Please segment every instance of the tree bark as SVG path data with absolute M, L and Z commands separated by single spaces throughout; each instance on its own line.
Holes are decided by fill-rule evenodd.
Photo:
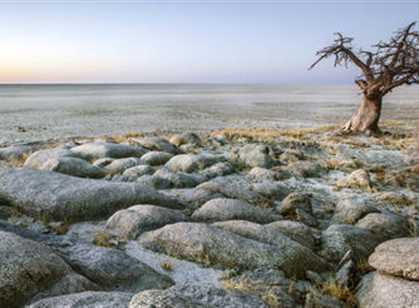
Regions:
M 343 128 L 343 132 L 348 133 L 364 133 L 371 134 L 375 135 L 380 133 L 380 130 L 378 126 L 381 114 L 382 102 L 382 97 L 380 96 L 373 98 L 369 98 L 364 96 L 363 100 L 359 106 L 357 110 L 353 115 L 351 119 L 347 122 Z

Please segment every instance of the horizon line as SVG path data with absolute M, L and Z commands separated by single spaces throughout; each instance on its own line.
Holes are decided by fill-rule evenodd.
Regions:
M 291 85 L 311 85 L 315 86 L 322 85 L 352 85 L 354 82 L 342 83 L 302 83 L 294 82 L 296 83 L 273 82 L 0 82 L 0 86 L 8 86 L 31 85 L 35 85 L 39 86 L 44 85 L 268 85 L 266 86 L 275 85 L 284 85 L 282 86 Z

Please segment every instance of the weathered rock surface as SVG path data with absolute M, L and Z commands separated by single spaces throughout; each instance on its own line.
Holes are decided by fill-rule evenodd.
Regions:
M 364 199 L 355 197 L 349 197 L 351 198 L 346 198 L 339 201 L 336 206 L 335 212 L 332 218 L 332 221 L 337 224 L 355 224 L 359 220 L 367 215 L 371 213 L 377 213 L 380 211 L 370 204 Z
M 240 176 L 236 175 L 229 175 L 215 178 L 210 181 L 200 184 L 196 189 L 201 189 L 209 191 L 213 193 L 220 193 L 225 196 L 229 198 L 239 199 L 244 200 L 248 202 L 251 200 L 256 200 L 258 196 L 257 193 L 251 190 L 251 183 L 244 178 Z
M 380 149 L 374 149 L 358 150 L 344 144 L 342 144 L 337 147 L 337 157 L 345 159 L 356 159 L 361 162 L 365 165 L 370 166 L 378 166 L 387 167 L 402 166 L 407 164 L 408 158 L 407 156 L 400 153 L 400 151 Z
M 147 153 L 141 157 L 141 161 L 145 164 L 153 166 L 156 166 L 163 165 L 170 160 L 173 156 L 172 154 L 166 152 L 156 151 L 152 151 Z
M 118 210 L 137 204 L 154 204 L 174 208 L 183 208 L 177 201 L 161 194 L 154 190 L 139 185 L 127 183 L 113 183 L 106 181 L 77 178 L 56 173 L 24 169 L 20 170 L 10 170 L 0 173 L 0 200 L 6 200 L 28 214 L 37 216 L 44 215 L 50 219 L 61 220 L 65 219 L 74 221 L 92 219 L 111 215 Z
M 134 296 L 129 304 L 129 308 L 144 308 L 148 307 L 163 308 L 170 308 L 174 307 L 185 308 L 202 308 L 206 307 L 211 308 L 250 308 L 257 307 L 264 308 L 266 306 L 261 300 L 254 296 L 250 295 L 245 295 L 237 292 L 233 293 L 228 292 L 222 289 L 204 286 L 201 287 L 184 285 L 182 286 L 177 286 L 164 290 L 149 290 L 141 292 Z
M 65 154 L 43 160 L 37 155 L 41 153 L 36 152 L 26 161 L 24 167 L 34 169 L 36 170 L 51 171 L 73 176 L 91 178 L 101 178 L 105 177 L 107 173 L 104 169 L 97 166 L 93 165 L 86 161 L 82 159 L 65 155 Z M 60 152 L 70 152 L 67 150 L 63 150 Z M 38 158 L 32 157 L 34 156 Z
M 393 307 L 407 308 L 419 307 L 419 283 L 416 281 L 411 281 L 383 274 L 377 272 L 373 272 L 364 276 L 361 282 L 357 287 L 358 291 L 356 294 L 360 307 L 376 308 Z
M 322 232 L 321 239 L 322 251 L 321 253 L 324 257 L 333 262 L 339 262 L 346 253 L 350 250 L 352 250 L 354 255 L 358 260 L 365 259 L 371 254 L 374 249 L 381 241 L 376 235 L 367 230 L 350 225 L 339 224 L 332 225 Z
M 158 137 L 145 137 L 141 138 L 130 138 L 129 141 L 130 143 L 139 145 L 147 149 L 154 151 L 161 151 L 173 154 L 176 154 L 178 151 L 176 147 L 166 139 Z
M 47 290 L 53 287 L 68 275 L 76 275 L 66 263 L 50 249 L 46 246 L 30 240 L 22 238 L 14 234 L 6 232 L 0 231 L 0 307 L 18 307 L 24 304 L 37 294 L 44 291 L 47 295 Z M 54 292 L 65 293 L 75 286 L 61 284 L 61 288 Z M 78 282 L 84 280 L 81 276 Z
M 266 145 L 256 144 L 248 144 L 240 148 L 238 152 L 238 156 L 239 160 L 249 167 L 257 167 L 268 168 L 272 167 L 273 163 L 272 156 L 271 158 L 272 153 L 272 149 Z
M 139 158 L 133 157 L 131 157 L 127 158 L 115 159 L 104 167 L 108 174 L 114 174 L 121 173 L 128 169 L 139 165 L 143 163 L 142 162 Z
M 165 225 L 187 220 L 187 217 L 180 211 L 149 205 L 137 205 L 127 209 L 118 211 L 107 220 L 106 229 L 124 239 L 135 239 L 144 232 L 156 229 L 164 226 Z
M 172 172 L 165 168 L 161 168 L 153 174 L 154 183 L 154 187 L 163 189 L 168 188 L 189 188 L 194 187 L 205 181 L 206 177 L 202 175 L 198 174 L 193 174 L 182 172 Z
M 357 169 L 359 170 L 354 171 L 348 176 L 347 177 L 337 181 L 336 186 L 339 188 L 357 188 L 365 190 L 370 190 L 371 188 L 371 183 L 370 178 L 368 172 L 362 169 Z
M 289 273 L 295 269 L 297 272 L 292 274 L 299 275 L 314 265 L 318 271 L 322 269 L 320 259 L 315 257 L 309 249 L 305 248 L 299 244 L 290 240 L 284 236 L 283 243 L 290 244 L 285 251 L 278 250 L 279 240 L 277 245 L 266 244 L 258 241 L 223 230 L 221 228 L 198 223 L 176 223 L 157 230 L 145 233 L 138 238 L 138 241 L 146 247 L 152 250 L 165 253 L 175 257 L 183 258 L 208 265 L 219 265 L 225 268 L 253 268 L 266 266 L 282 268 Z M 291 264 L 298 264 L 298 267 L 290 267 Z M 310 260 L 306 260 L 305 257 L 310 257 Z
M 328 267 L 326 263 L 321 258 L 314 254 L 311 250 L 292 240 L 282 233 L 269 226 L 271 225 L 260 225 L 249 221 L 231 220 L 232 221 L 218 222 L 212 225 L 244 237 L 268 244 L 277 246 L 283 255 L 284 263 L 282 267 L 284 272 L 285 272 L 290 276 L 304 276 L 306 270 L 313 269 L 320 272 L 326 270 Z
M 196 221 L 207 222 L 234 220 L 246 220 L 263 223 L 271 222 L 279 218 L 272 210 L 259 208 L 240 200 L 224 198 L 220 198 L 216 199 L 213 199 L 207 202 L 194 212 L 191 218 Z
M 376 247 L 374 253 L 369 258 L 369 264 L 381 272 L 387 274 L 400 277 L 411 280 L 419 280 L 419 238 L 399 238 L 385 242 Z
M 73 157 L 75 156 L 70 150 L 62 148 L 56 148 L 52 149 L 46 149 L 37 151 L 33 153 L 25 160 L 24 167 L 30 168 L 33 169 L 42 170 L 43 167 L 46 162 L 50 160 L 56 160 L 65 157 Z
M 123 173 L 123 176 L 127 176 L 132 177 L 136 179 L 144 175 L 150 175 L 154 173 L 155 171 L 151 166 L 147 165 L 140 165 L 126 169 Z
M 81 158 L 90 160 L 93 159 L 106 158 L 104 157 L 115 158 L 140 157 L 144 155 L 147 151 L 143 147 L 137 146 L 133 146 L 122 144 L 109 143 L 101 142 L 95 142 L 93 143 L 88 143 L 78 146 L 71 148 L 71 152 L 76 156 Z
M 191 154 L 180 154 L 182 155 L 177 155 L 172 158 L 167 162 L 165 166 L 172 172 L 178 172 L 178 171 L 190 173 L 196 171 L 204 169 L 214 164 L 225 160 L 224 156 L 220 155 L 201 154 L 197 155 Z
M 36 147 L 27 145 L 11 145 L 13 146 L 3 147 L 5 148 L 0 148 L 0 160 L 9 160 L 7 161 L 14 160 L 19 160 L 23 159 L 28 155 L 34 151 Z
M 290 308 L 299 307 L 293 296 L 297 297 L 297 300 L 301 301 L 298 295 L 293 292 L 295 284 L 288 279 L 283 272 L 275 269 L 265 268 L 257 268 L 257 269 L 244 272 L 240 274 L 223 280 L 224 287 L 230 290 L 240 289 L 244 292 L 257 295 L 272 307 L 279 307 Z
M 265 225 L 266 228 L 270 228 L 279 231 L 287 236 L 291 239 L 311 249 L 315 249 L 317 241 L 320 237 L 320 231 L 309 227 L 303 223 L 289 220 L 279 220 L 281 221 L 276 221 L 269 224 Z
M 293 175 L 297 177 L 310 178 L 314 178 L 321 177 L 321 175 L 325 173 L 325 169 L 323 165 L 320 163 L 316 161 L 315 162 L 311 161 L 297 161 L 292 163 L 285 169 L 288 171 Z
M 186 144 L 200 145 L 202 142 L 200 138 L 197 134 L 191 132 L 187 132 L 179 135 L 173 135 L 170 139 L 170 143 L 175 144 L 173 145 L 180 146 Z
M 169 277 L 158 273 L 146 265 L 128 255 L 124 252 L 118 249 L 101 247 L 85 244 L 77 244 L 72 246 L 60 249 L 60 253 L 63 257 L 71 266 L 75 270 L 99 285 L 112 290 L 121 290 L 131 292 L 138 292 L 142 290 L 154 288 L 166 288 L 174 284 Z
M 213 165 L 201 171 L 200 174 L 207 179 L 210 179 L 215 177 L 227 175 L 233 173 L 233 168 L 229 163 L 223 162 L 219 162 L 221 163 L 216 163 Z
M 120 308 L 126 308 L 134 294 L 122 292 L 94 292 L 90 291 L 88 292 L 84 292 L 65 295 L 47 298 L 36 302 L 28 306 L 28 308 L 55 308 L 59 307 L 74 308 Z
M 273 171 L 269 169 L 258 167 L 254 167 L 248 172 L 247 177 L 248 177 L 253 180 L 260 181 L 268 180 L 269 181 L 275 181 L 276 179 L 276 173 Z
M 408 220 L 404 217 L 398 215 L 392 214 L 374 213 L 370 213 L 356 223 L 356 226 L 360 228 L 366 229 L 370 231 L 375 234 L 382 239 L 382 241 L 395 238 L 402 237 L 406 237 L 410 235 L 409 226 Z

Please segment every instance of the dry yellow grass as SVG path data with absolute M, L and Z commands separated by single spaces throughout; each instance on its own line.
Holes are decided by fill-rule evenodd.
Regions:
M 349 307 L 356 307 L 357 305 L 357 301 L 355 296 L 353 292 L 347 288 L 340 285 L 334 280 L 330 280 L 321 285 L 320 287 L 320 291 L 324 294 L 326 294 L 346 303 Z
M 213 136 L 221 135 L 228 139 L 234 139 L 243 138 L 251 140 L 260 141 L 271 141 L 279 138 L 302 139 L 310 138 L 312 135 L 319 134 L 327 132 L 332 131 L 337 127 L 331 124 L 330 126 L 324 126 L 316 128 L 285 129 L 258 128 L 228 128 L 220 130 L 214 131 L 210 134 Z
M 67 233 L 69 229 L 70 225 L 71 224 L 67 222 L 64 222 L 55 224 L 50 223 L 48 226 L 50 229 L 58 235 L 63 235 Z
M 8 163 L 10 165 L 15 168 L 22 167 L 25 162 L 29 156 L 28 154 L 23 154 L 18 158 L 9 160 Z
M 118 135 L 104 136 L 107 138 L 111 139 L 113 142 L 118 143 L 122 143 L 128 141 L 129 138 L 133 138 L 144 137 L 144 133 L 140 132 L 129 132 L 125 134 Z
M 369 263 L 367 258 L 363 258 L 359 260 L 358 260 L 356 264 L 356 267 L 357 271 L 361 274 L 365 274 L 374 270 L 374 269 Z
M 168 261 L 164 261 L 160 263 L 160 266 L 163 270 L 168 271 L 173 271 L 173 265 Z
M 112 247 L 112 243 L 110 243 L 110 237 L 107 233 L 99 231 L 95 234 L 95 236 L 93 242 L 95 245 L 108 248 Z

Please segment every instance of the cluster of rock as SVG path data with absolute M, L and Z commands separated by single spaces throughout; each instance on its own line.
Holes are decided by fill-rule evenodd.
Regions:
M 219 133 L 202 137 L 188 133 L 167 139 L 160 137 L 129 138 L 124 144 L 101 140 L 67 143 L 54 147 L 38 145 L 17 145 L 0 149 L 0 159 L 5 162 L 0 169 L 0 307 L 168 307 L 342 307 L 350 305 L 364 307 L 419 307 L 419 241 L 415 237 L 418 224 L 419 192 L 381 181 L 375 170 L 393 170 L 407 167 L 410 159 L 401 152 L 377 146 L 358 149 L 346 144 L 304 142 L 283 138 L 271 143 L 227 138 Z M 181 267 L 190 264 L 219 272 L 218 280 L 199 283 L 182 278 Z M 352 293 L 353 300 L 330 291 L 324 286 L 332 283 L 336 289 Z M 26 158 L 22 168 L 10 167 L 8 162 Z M 154 259 L 167 258 L 175 266 L 156 264 Z M 129 246 L 143 252 L 140 256 L 133 254 Z

